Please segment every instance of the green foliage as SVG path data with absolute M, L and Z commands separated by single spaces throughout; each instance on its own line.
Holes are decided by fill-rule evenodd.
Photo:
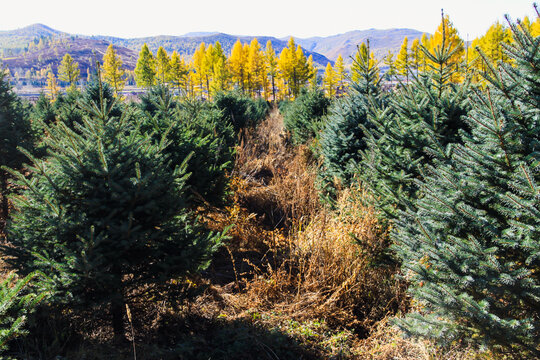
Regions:
M 459 132 L 469 128 L 462 119 L 469 109 L 467 96 L 468 84 L 452 84 L 449 80 L 456 68 L 447 65 L 452 53 L 448 46 L 440 48 L 432 55 L 424 48 L 425 53 L 434 63 L 432 71 L 417 76 L 407 85 L 402 85 L 390 98 L 388 105 L 373 107 L 371 119 L 372 129 L 366 129 L 368 146 L 364 154 L 364 161 L 359 175 L 366 185 L 373 191 L 376 204 L 389 220 L 398 217 L 398 212 L 414 206 L 414 202 L 418 197 L 418 186 L 415 181 L 421 178 L 426 166 L 449 158 L 452 144 L 460 141 Z
M 142 131 L 148 133 L 156 143 L 161 142 L 163 134 L 167 133 L 168 143 L 163 151 L 170 156 L 172 166 L 178 166 L 187 156 L 191 156 L 186 170 L 190 175 L 187 181 L 190 190 L 199 200 L 203 199 L 213 204 L 220 204 L 225 196 L 228 182 L 227 173 L 231 170 L 233 157 L 233 147 L 235 139 L 232 127 L 222 120 L 221 112 L 210 104 L 206 105 L 200 102 L 188 100 L 180 104 L 173 97 L 169 88 L 164 85 L 157 85 L 150 89 L 145 95 L 141 96 L 141 102 L 139 106 L 145 115 L 142 124 Z
M 302 89 L 299 96 L 292 103 L 285 105 L 283 114 L 284 118 L 284 124 L 287 130 L 291 132 L 293 143 L 298 144 L 306 143 L 310 139 L 315 138 L 324 125 L 324 119 L 331 102 L 320 89 L 314 88 L 308 90 Z
M 237 91 L 233 91 L 229 92 L 219 92 L 214 98 L 214 103 L 218 109 L 222 111 L 223 115 L 223 119 L 233 125 L 235 132 L 238 133 L 243 128 L 250 126 L 255 126 L 266 117 L 269 109 L 268 103 L 263 98 L 254 99 Z
M 471 128 L 471 133 L 462 132 L 465 142 L 456 145 L 449 160 L 429 166 L 428 177 L 414 184 L 422 192 L 414 209 L 402 214 L 395 227 L 396 250 L 402 259 L 405 273 L 411 284 L 410 290 L 419 306 L 419 310 L 396 323 L 409 334 L 433 338 L 447 344 L 456 340 L 507 351 L 515 354 L 517 350 L 522 358 L 537 358 L 540 354 L 538 343 L 540 336 L 540 188 L 540 123 L 540 80 L 537 73 L 540 63 L 540 37 L 533 38 L 528 32 L 510 24 L 517 43 L 507 49 L 508 56 L 514 60 L 514 65 L 500 64 L 498 69 L 492 68 L 483 76 L 489 84 L 485 92 L 477 89 L 471 97 L 472 109 L 465 119 Z
M 32 273 L 22 279 L 17 279 L 15 273 L 11 273 L 7 278 L 0 283 L 0 354 L 8 349 L 8 342 L 18 337 L 28 334 L 23 328 L 25 324 L 28 314 L 32 312 L 40 301 L 47 295 L 43 291 L 39 296 L 29 290 L 32 285 L 32 281 L 39 277 L 39 273 Z
M 106 102 L 100 90 L 99 102 L 81 102 L 85 113 L 82 123 L 73 130 L 61 122 L 51 125 L 44 125 L 49 136 L 45 139 L 49 156 L 43 161 L 34 159 L 27 153 L 28 157 L 36 163 L 28 168 L 33 174 L 31 181 L 13 170 L 9 171 L 18 177 L 18 184 L 25 187 L 21 197 L 14 199 L 17 211 L 8 229 L 8 238 L 13 246 L 5 246 L 3 250 L 9 257 L 10 263 L 24 273 L 40 270 L 53 280 L 55 289 L 51 302 L 71 307 L 110 304 L 114 332 L 117 337 L 123 337 L 124 298 L 136 296 L 133 290 L 146 285 L 149 293 L 158 296 L 161 289 L 170 279 L 200 270 L 209 264 L 211 253 L 218 247 L 221 236 L 203 230 L 186 206 L 186 171 L 187 157 L 179 164 L 172 166 L 170 157 L 164 151 L 168 142 L 166 134 L 162 134 L 162 141 L 155 143 L 141 133 L 139 126 L 127 109 L 113 102 Z M 111 114 L 118 108 L 120 112 L 119 118 Z
M 26 158 L 17 148 L 19 146 L 25 146 L 29 151 L 34 152 L 35 138 L 35 133 L 28 118 L 28 112 L 18 97 L 12 90 L 8 80 L 4 71 L 0 68 L 0 195 L 2 198 L 1 209 L 4 218 L 7 218 L 9 209 L 7 196 L 11 194 L 14 188 L 9 183 L 11 176 L 3 167 L 5 166 L 17 169 L 21 169 L 23 162 Z M 0 226 L 0 231 L 3 227 L 4 226 Z
M 327 123 L 320 136 L 320 153 L 322 157 L 322 165 L 318 173 L 318 181 L 324 196 L 334 200 L 336 187 L 349 187 L 358 169 L 362 156 L 361 151 L 365 149 L 366 144 L 361 124 L 369 128 L 368 109 L 367 99 L 363 94 L 353 93 L 348 96 L 337 100 L 331 108 L 329 112 Z
M 365 47 L 364 52 L 360 51 L 355 60 L 356 82 L 351 84 L 351 90 L 347 96 L 337 101 L 331 109 L 326 125 L 321 134 L 320 150 L 323 160 L 322 166 L 318 172 L 318 176 L 323 198 L 331 201 L 335 199 L 336 186 L 349 186 L 358 171 L 363 156 L 362 152 L 366 149 L 366 130 L 374 130 L 371 122 L 372 112 L 383 107 L 386 101 L 387 95 L 381 91 L 380 80 L 378 74 L 379 70 L 368 55 L 368 48 Z

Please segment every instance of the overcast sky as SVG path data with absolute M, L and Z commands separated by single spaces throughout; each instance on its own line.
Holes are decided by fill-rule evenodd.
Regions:
M 88 1 L 70 0 L 4 0 L 0 6 L 0 30 L 9 30 L 35 23 L 42 23 L 56 29 L 70 33 L 89 35 L 108 35 L 122 37 L 139 37 L 157 35 L 181 35 L 189 32 L 214 31 L 238 35 L 266 35 L 280 37 L 291 35 L 298 37 L 327 36 L 354 30 L 400 28 L 410 28 L 433 33 L 440 21 L 440 9 L 444 9 L 464 39 L 471 39 L 484 33 L 495 20 L 504 20 L 503 15 L 508 14 L 514 19 L 535 14 L 531 0 L 334 0 L 324 1 L 310 0 L 269 0 L 265 1 L 249 0 L 97 0 Z

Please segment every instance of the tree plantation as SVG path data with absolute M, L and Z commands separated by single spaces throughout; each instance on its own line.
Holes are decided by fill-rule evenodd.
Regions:
M 85 82 L 81 82 L 79 63 L 67 52 L 55 72 L 49 69 L 45 91 L 32 103 L 15 94 L 7 67 L 0 74 L 0 344 L 1 355 L 13 359 L 455 359 L 540 359 L 540 78 L 540 14 L 536 18 L 494 23 L 483 36 L 467 44 L 444 12 L 435 33 L 416 39 L 404 38 L 400 49 L 378 60 L 369 41 L 359 44 L 350 64 L 340 55 L 323 69 L 291 38 L 279 54 L 269 42 L 236 42 L 228 54 L 219 42 L 198 45 L 190 59 L 160 47 L 154 54 L 146 43 L 141 47 L 133 72 L 127 68 L 118 48 L 109 44 Z M 128 94 L 131 80 L 140 91 L 136 97 Z

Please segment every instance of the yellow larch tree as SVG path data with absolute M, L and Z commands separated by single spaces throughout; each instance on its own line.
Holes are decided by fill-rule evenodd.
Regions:
M 413 70 L 417 75 L 420 68 L 421 64 L 422 51 L 420 47 L 420 43 L 419 39 L 414 39 L 411 45 L 409 62 L 411 70 Z
M 165 49 L 161 45 L 157 51 L 155 64 L 156 68 L 156 78 L 159 83 L 165 84 L 168 79 L 168 75 L 170 71 L 169 67 L 170 65 L 170 60 L 168 55 Z
M 460 67 L 464 59 L 465 50 L 464 46 L 464 42 L 459 36 L 457 29 L 455 29 L 447 14 L 442 18 L 441 23 L 430 40 L 430 51 L 434 52 L 440 50 L 444 42 L 444 46 L 449 48 L 453 55 L 446 61 L 446 66 L 452 67 L 457 70 L 450 79 L 451 82 L 458 82 L 462 80 L 463 74 Z
M 80 73 L 79 66 L 78 62 L 74 61 L 70 54 L 66 53 L 63 58 L 59 67 L 58 68 L 58 76 L 59 80 L 69 83 L 70 89 L 75 89 Z
M 56 78 L 53 72 L 51 70 L 47 75 L 47 85 L 46 87 L 49 92 L 51 100 L 53 101 L 57 98 L 59 91 Z
M 397 56 L 395 64 L 398 75 L 404 76 L 408 83 L 409 71 L 409 56 L 408 41 L 408 37 L 405 37 L 402 44 Z
M 314 63 L 312 54 L 310 55 L 307 60 L 308 75 L 308 80 L 311 87 L 312 88 L 316 88 L 318 84 L 317 83 L 318 78 L 317 80 L 318 71 Z
M 309 70 L 307 60 L 301 47 L 296 45 L 293 38 L 291 37 L 286 48 L 283 49 L 279 57 L 278 66 L 282 77 L 287 85 L 289 94 L 295 97 L 299 94 L 300 90 L 305 84 L 305 83 L 309 78 Z
M 325 92 L 326 93 L 328 97 L 332 98 L 336 96 L 337 84 L 338 86 L 338 80 L 337 75 L 332 66 L 330 62 L 329 62 L 326 67 L 325 72 L 323 78 L 323 85 Z
M 187 85 L 188 69 L 184 59 L 175 51 L 172 52 L 169 68 L 168 80 L 177 90 L 179 96 L 184 90 L 187 94 L 186 85 Z
M 347 86 L 347 82 L 346 80 L 348 75 L 345 67 L 343 58 L 341 54 L 339 54 L 334 65 L 334 70 L 336 73 L 336 77 L 337 75 L 338 82 L 336 90 L 337 96 L 341 96 L 344 93 Z
M 246 76 L 247 60 L 248 54 L 244 54 L 244 47 L 240 41 L 241 40 L 237 40 L 232 49 L 231 54 L 229 58 L 229 65 L 233 82 L 237 85 L 236 86 L 244 91 L 245 89 L 245 80 Z
M 480 54 L 481 51 L 485 59 L 489 61 L 491 65 L 495 66 L 500 61 L 505 62 L 509 62 L 509 59 L 504 50 L 503 51 L 504 44 L 510 44 L 512 41 L 512 37 L 507 27 L 497 21 L 496 23 L 492 24 L 484 35 L 474 40 L 471 45 L 471 50 L 469 56 L 471 59 L 471 67 L 478 71 L 486 71 L 485 62 Z M 481 78 L 475 74 L 474 79 L 478 80 Z
M 268 40 L 266 47 L 264 57 L 265 55 L 265 66 L 266 70 L 267 78 L 269 78 L 269 87 L 271 88 L 272 96 L 272 100 L 275 101 L 276 99 L 276 79 L 278 75 L 278 62 L 277 57 L 275 51 L 272 46 L 271 40 Z M 270 91 L 265 87 L 265 98 L 268 99 Z
M 260 95 L 260 93 L 263 81 L 263 76 L 266 76 L 264 69 L 264 57 L 257 39 L 255 37 L 251 42 L 249 46 L 248 58 L 247 65 L 247 76 L 248 90 L 254 95 L 256 93 Z
M 103 58 L 103 71 L 101 72 L 103 79 L 103 81 L 111 85 L 114 90 L 116 97 L 123 90 L 126 81 L 125 72 L 122 67 L 123 63 L 121 58 L 114 49 L 112 44 L 110 44 Z
M 353 82 L 358 82 L 361 77 L 359 63 L 360 65 L 363 61 L 368 64 L 368 70 L 375 69 L 378 78 L 379 74 L 379 71 L 376 60 L 374 56 L 373 52 L 370 52 L 369 45 L 369 40 L 368 43 L 363 43 L 359 45 L 356 53 L 353 58 L 353 63 L 351 67 L 351 78 Z
M 211 96 L 218 92 L 228 88 L 228 78 L 229 78 L 227 66 L 227 57 L 226 57 L 219 41 L 214 44 L 209 46 L 206 53 L 206 58 L 208 69 L 207 73 L 208 89 Z
M 194 71 L 193 75 L 193 79 L 195 86 L 195 95 L 198 96 L 203 97 L 205 89 L 206 78 L 206 74 L 208 70 L 207 64 L 206 53 L 206 45 L 203 41 L 195 52 L 193 56 L 193 69 Z

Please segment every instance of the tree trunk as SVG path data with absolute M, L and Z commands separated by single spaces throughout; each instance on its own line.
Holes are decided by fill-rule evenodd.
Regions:
M 117 277 L 114 282 L 116 286 L 113 287 L 113 292 L 111 295 L 111 306 L 112 324 L 114 337 L 114 341 L 118 343 L 126 341 L 124 327 L 125 301 L 123 295 L 122 277 L 121 268 L 120 270 L 117 264 L 113 265 L 111 270 Z

